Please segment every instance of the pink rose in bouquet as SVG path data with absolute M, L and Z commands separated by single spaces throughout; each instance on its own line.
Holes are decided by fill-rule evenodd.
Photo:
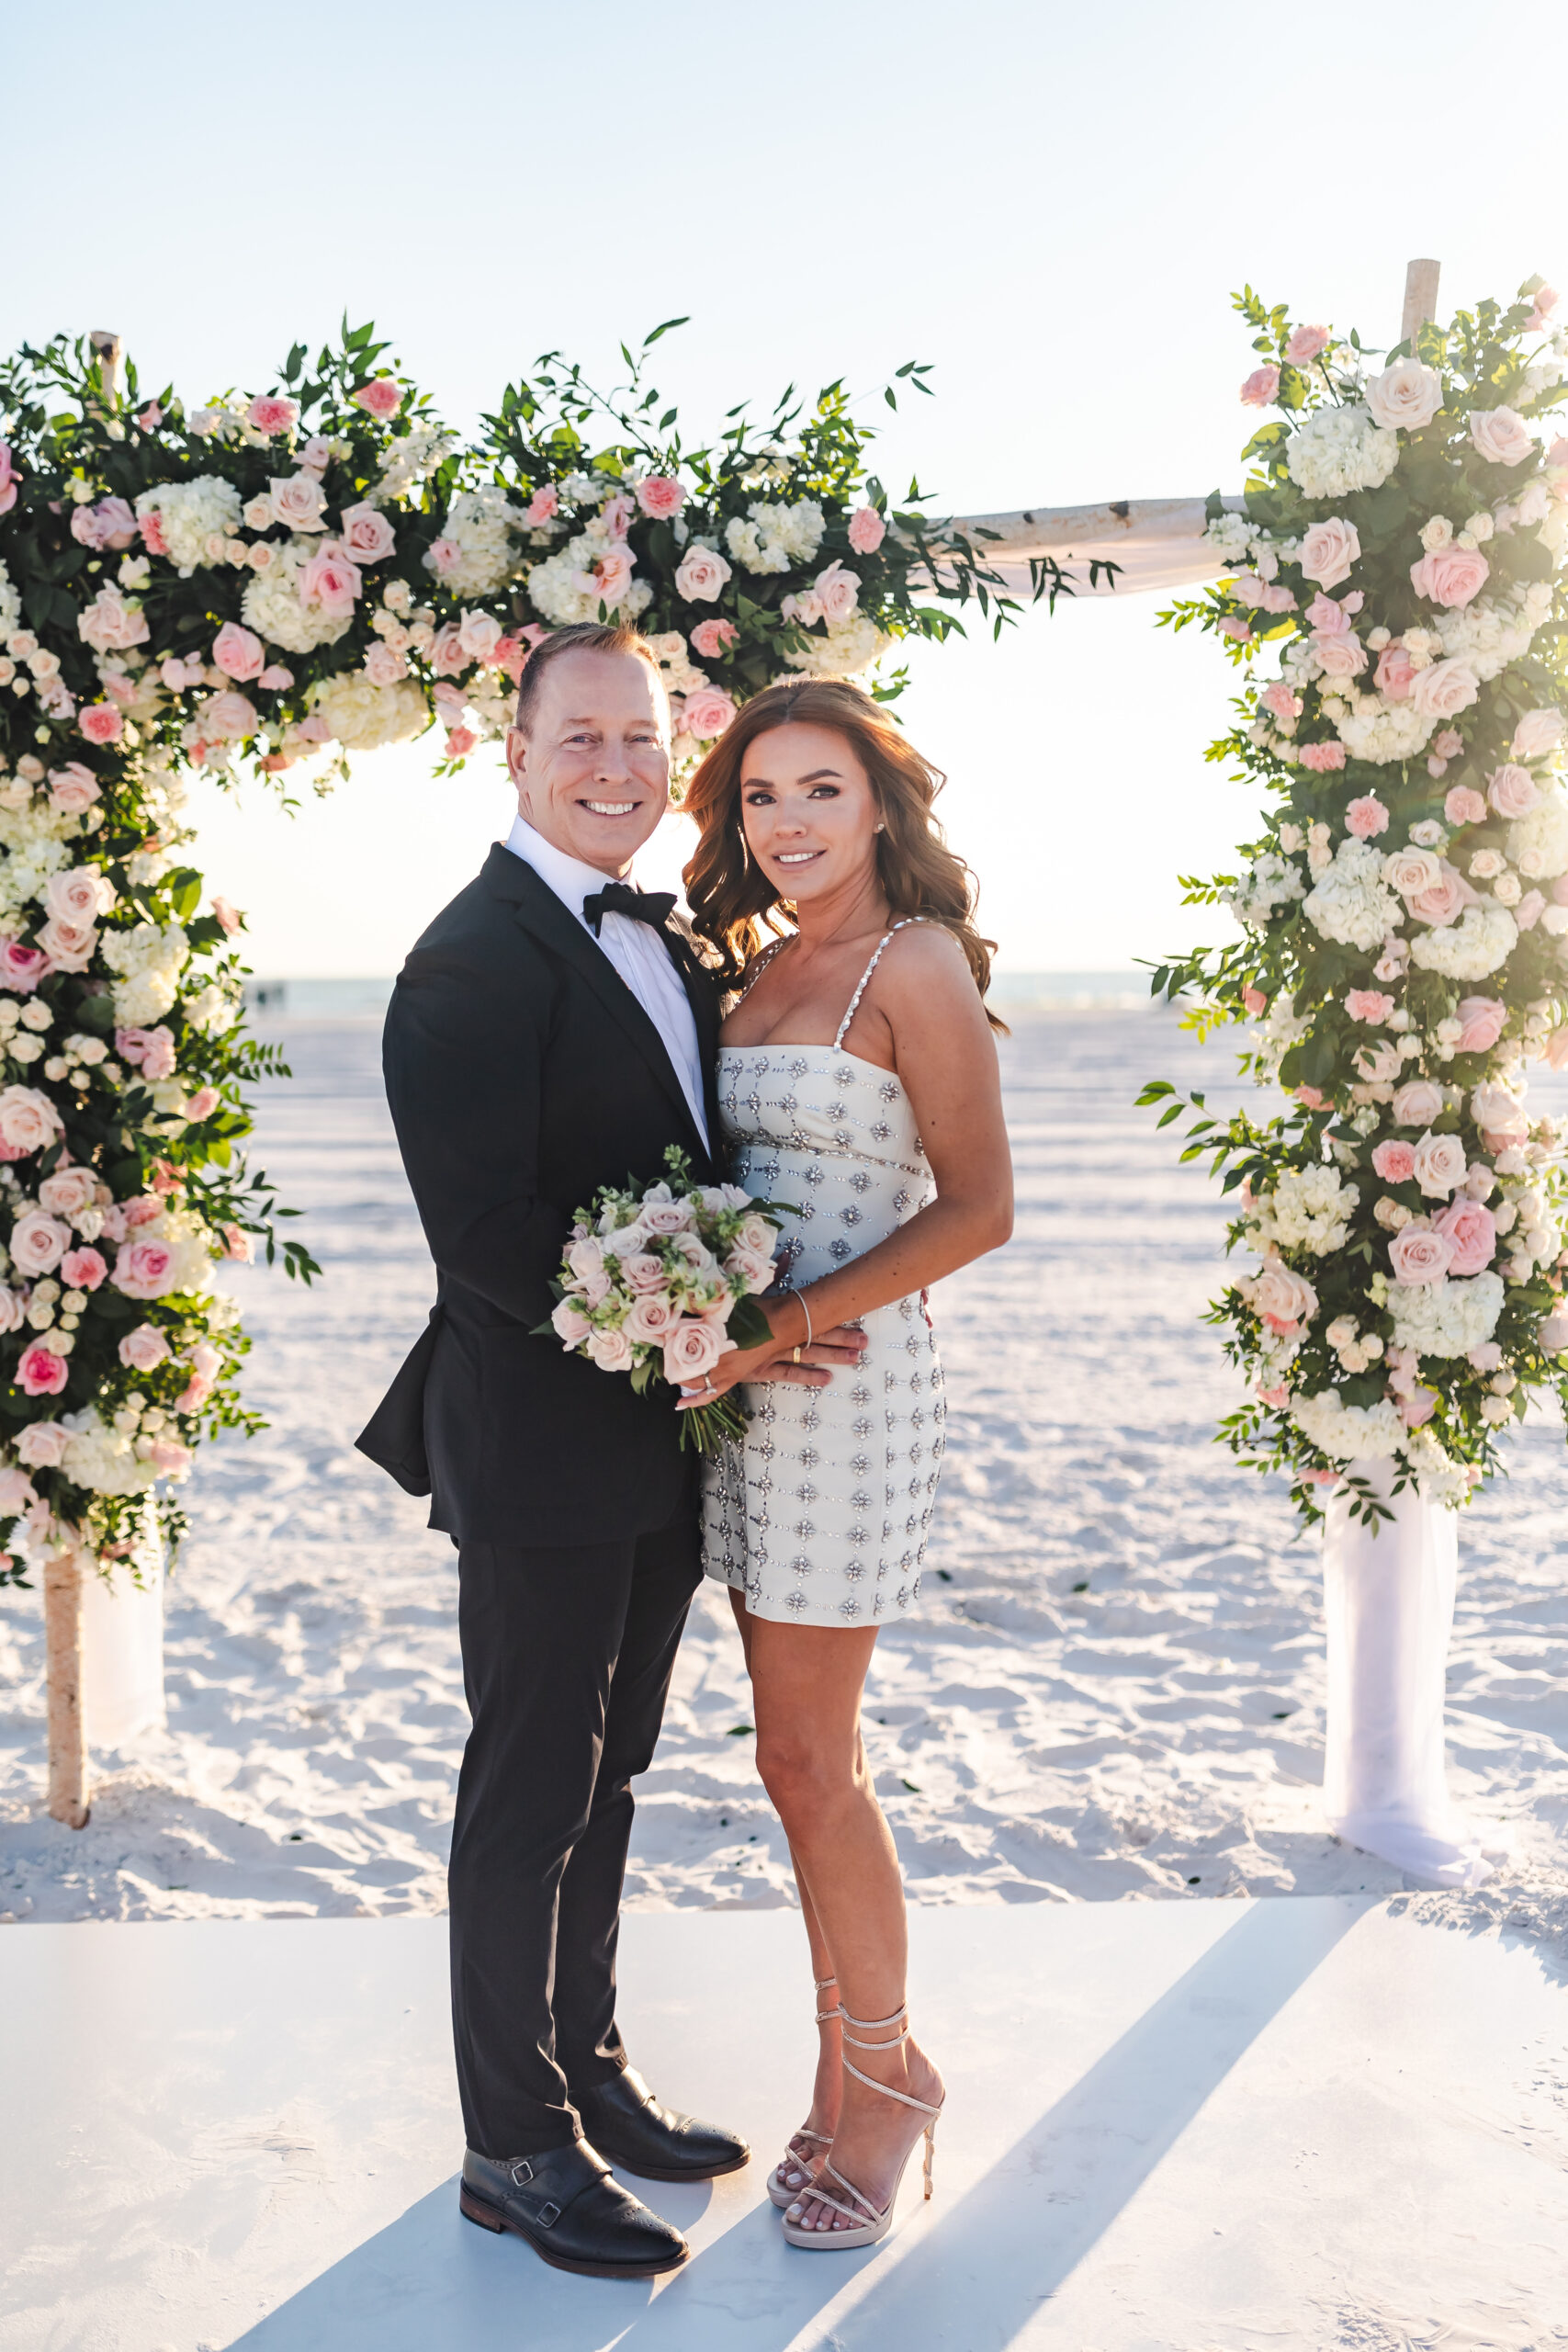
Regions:
M 723 734 L 735 718 L 737 707 L 731 696 L 720 689 L 703 686 L 685 698 L 683 729 L 700 741 L 710 741 Z
M 152 1238 L 122 1243 L 118 1252 L 113 1276 L 113 1285 L 125 1295 L 141 1300 L 150 1300 L 164 1295 L 172 1286 L 175 1272 L 173 1250 L 165 1240 Z
M 691 632 L 690 643 L 700 659 L 710 660 L 719 659 L 737 639 L 739 631 L 735 624 L 726 619 L 716 618 L 702 622 Z
M 8 1244 L 13 1265 L 20 1275 L 37 1278 L 52 1272 L 72 1242 L 71 1227 L 39 1209 L 26 1210 L 14 1226 Z
M 1426 553 L 1410 570 L 1411 582 L 1417 595 L 1448 608 L 1460 608 L 1472 602 L 1490 575 L 1490 564 L 1478 549 L 1468 549 L 1450 544 Z
M 36 1490 L 23 1469 L 13 1465 L 0 1469 L 0 1516 L 12 1517 L 19 1514 L 37 1499 Z
M 1387 1139 L 1377 1146 L 1372 1152 L 1372 1164 L 1375 1171 L 1383 1182 L 1389 1183 L 1401 1183 L 1411 1181 L 1415 1172 L 1415 1155 L 1413 1147 L 1400 1139 Z
M 78 723 L 81 733 L 88 742 L 102 746 L 118 741 L 123 733 L 124 721 L 120 711 L 111 702 L 91 704 L 80 713 Z
M 290 431 L 298 420 L 299 405 L 292 398 L 274 394 L 258 396 L 253 399 L 247 411 L 247 420 L 254 430 L 269 437 Z
M 77 1216 L 96 1200 L 96 1181 L 91 1168 L 72 1165 L 59 1167 L 39 1185 L 39 1205 L 51 1215 L 70 1219 Z
M 344 551 L 355 564 L 361 566 L 385 559 L 395 551 L 395 534 L 385 515 L 378 509 L 364 502 L 343 509 L 340 537 Z
M 107 1275 L 107 1263 L 96 1248 L 85 1247 L 77 1250 L 67 1251 L 61 1262 L 61 1276 L 70 1289 L 90 1293 L 97 1290 Z
M 402 403 L 404 394 L 396 380 L 389 376 L 378 376 L 360 385 L 350 396 L 354 403 L 379 421 L 385 422 L 397 413 Z
M 1470 422 L 1470 437 L 1476 451 L 1486 461 L 1508 468 L 1515 468 L 1538 453 L 1538 446 L 1517 411 L 1506 406 L 1472 412 Z
M 17 1436 L 17 1450 L 19 1459 L 31 1468 L 58 1468 L 63 1458 L 70 1434 L 63 1426 L 51 1420 L 27 1424 Z
M 17 1384 L 28 1396 L 60 1394 L 66 1386 L 69 1375 L 69 1365 L 65 1359 L 56 1355 L 41 1340 L 33 1342 L 23 1353 L 17 1368 Z
M 1436 1135 L 1428 1130 L 1415 1147 L 1413 1157 L 1413 1174 L 1423 1193 L 1431 1198 L 1446 1198 L 1466 1180 L 1466 1158 L 1464 1148 L 1457 1135 Z
M 668 519 L 677 514 L 685 502 L 687 493 L 683 486 L 674 478 L 660 474 L 646 477 L 637 487 L 637 503 L 646 515 L 653 519 Z
M 1419 1079 L 1409 1081 L 1396 1091 L 1392 1107 L 1394 1122 L 1400 1125 L 1426 1128 L 1441 1114 L 1444 1107 L 1443 1089 L 1433 1080 Z
M 1479 694 L 1479 681 L 1469 664 L 1456 658 L 1438 661 L 1417 673 L 1410 696 L 1415 708 L 1422 717 L 1444 718 L 1454 717 L 1475 702 Z
M 532 528 L 538 528 L 555 517 L 558 510 L 558 495 L 554 483 L 546 483 L 535 491 L 523 515 L 524 525 Z
M 1461 1025 L 1461 1034 L 1458 1043 L 1458 1050 L 1467 1053 L 1489 1052 L 1501 1035 L 1506 1020 L 1506 1007 L 1503 1001 L 1478 996 L 1472 996 L 1461 1000 L 1457 1007 L 1457 1017 Z
M 1409 1285 L 1438 1282 L 1445 1278 L 1451 1263 L 1454 1250 L 1448 1238 L 1430 1227 L 1410 1225 L 1393 1237 L 1389 1246 L 1391 1264 L 1396 1282 Z
M 1347 580 L 1361 551 L 1356 526 L 1341 518 L 1330 518 L 1311 526 L 1303 536 L 1298 560 L 1304 576 L 1326 590 Z
M 324 493 L 320 481 L 310 471 L 300 471 L 288 478 L 273 478 L 269 484 L 270 501 L 277 521 L 291 531 L 311 533 L 324 530 Z
M 1383 648 L 1373 674 L 1373 684 L 1390 701 L 1400 702 L 1409 698 L 1417 673 L 1402 640 L 1395 639 Z
M 1521 761 L 1543 757 L 1554 750 L 1562 739 L 1565 722 L 1562 712 L 1553 707 L 1527 712 L 1517 726 L 1511 747 L 1514 758 Z
M 1496 1229 L 1493 1214 L 1478 1202 L 1461 1197 L 1441 1211 L 1434 1220 L 1433 1229 L 1449 1242 L 1451 1253 L 1448 1272 L 1454 1277 L 1468 1277 L 1483 1272 L 1492 1261 L 1495 1251 Z
M 172 1352 L 168 1340 L 155 1326 L 142 1323 L 119 1341 L 118 1352 L 121 1363 L 128 1369 L 149 1373 L 169 1358 Z
M 1508 763 L 1495 769 L 1487 779 L 1486 797 L 1492 808 L 1499 816 L 1510 820 L 1522 818 L 1540 803 L 1540 788 L 1527 768 Z
M 716 602 L 726 582 L 732 576 L 729 562 L 715 550 L 694 545 L 689 547 L 674 576 L 673 583 L 677 595 L 688 602 Z
M 91 772 L 81 763 L 73 761 L 50 772 L 51 798 L 54 807 L 63 814 L 78 815 L 84 813 L 102 797 L 101 790 Z

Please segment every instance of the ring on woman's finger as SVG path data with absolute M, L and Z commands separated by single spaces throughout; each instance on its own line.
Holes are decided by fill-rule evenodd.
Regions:
M 793 1350 L 792 1361 L 796 1366 L 802 1363 L 802 1348 L 800 1344 L 796 1344 Z

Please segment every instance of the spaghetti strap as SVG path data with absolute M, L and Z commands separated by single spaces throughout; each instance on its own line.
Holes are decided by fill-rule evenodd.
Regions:
M 736 1000 L 732 1011 L 745 1001 L 781 949 L 789 944 L 789 938 L 785 937 L 771 944 L 757 958 L 755 968 Z
M 832 1051 L 840 1050 L 857 1011 L 866 988 L 887 945 L 897 932 L 914 923 L 931 921 L 928 917 L 905 918 L 893 926 L 881 939 L 853 993 L 833 1042 Z

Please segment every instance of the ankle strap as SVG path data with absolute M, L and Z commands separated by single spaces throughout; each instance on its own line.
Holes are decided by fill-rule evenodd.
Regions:
M 933 2118 L 941 2112 L 941 2106 L 929 2103 L 899 2091 L 863 2073 L 846 2059 L 842 2061 L 845 2071 L 864 2086 L 876 2091 L 885 2097 Z
M 843 2040 L 852 2046 L 868 2050 L 893 2049 L 900 2045 L 909 2033 L 907 2003 L 902 2003 L 890 2017 L 874 2020 L 863 2020 L 852 2017 L 840 2007 L 839 2013 L 844 2027 Z M 881 2031 L 896 2026 L 898 2030 L 885 2041 L 866 2041 L 847 2030 L 850 2026 L 858 2026 L 868 2031 Z
M 815 2022 L 838 2022 L 842 2013 L 839 2004 L 829 2008 L 818 2008 L 815 2013 Z M 813 1979 L 815 1991 L 819 1994 L 838 1982 L 835 1975 L 830 1975 L 826 1979 Z

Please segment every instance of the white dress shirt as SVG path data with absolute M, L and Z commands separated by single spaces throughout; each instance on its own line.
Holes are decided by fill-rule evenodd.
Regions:
M 711 1148 L 704 1102 L 704 1077 L 694 1016 L 682 981 L 664 938 L 649 924 L 612 912 L 604 915 L 596 943 L 653 1023 L 662 1040 L 703 1141 Z M 582 914 L 583 901 L 615 878 L 559 850 L 519 815 L 514 820 L 504 846 L 534 869 L 592 940 L 595 934 Z

